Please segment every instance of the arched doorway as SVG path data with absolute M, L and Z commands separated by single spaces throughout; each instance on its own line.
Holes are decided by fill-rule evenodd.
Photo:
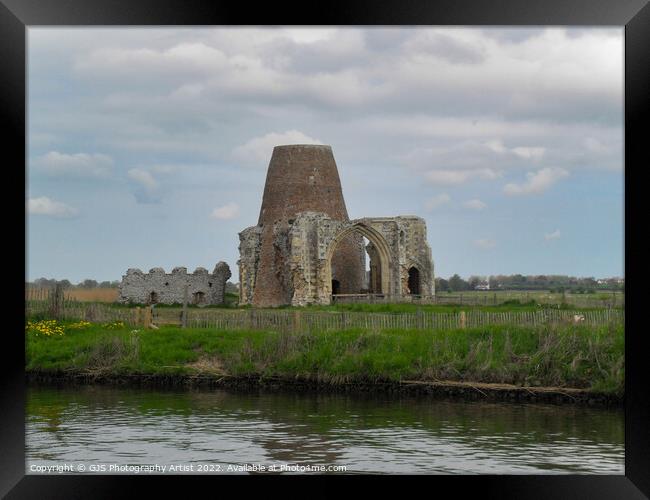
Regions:
M 332 281 L 332 295 L 336 295 L 340 293 L 340 283 L 338 280 L 334 279 Z
M 421 295 L 420 286 L 420 274 L 419 270 L 415 267 L 411 267 L 408 271 L 408 283 L 409 293 L 412 295 Z
M 200 291 L 199 292 L 195 292 L 193 295 L 193 302 L 195 305 L 199 305 L 204 303 L 205 299 L 205 293 Z
M 371 293 L 391 295 L 391 284 L 389 271 L 390 267 L 390 250 L 388 245 L 383 236 L 376 230 L 369 226 L 362 223 L 356 223 L 353 225 L 349 226 L 341 231 L 330 244 L 326 254 L 326 258 L 324 282 L 332 288 L 329 289 L 330 295 L 334 294 L 334 281 L 338 281 L 338 277 L 333 275 L 332 270 L 333 265 L 332 258 L 335 254 L 339 243 L 348 240 L 351 235 L 357 235 L 366 238 L 369 242 L 369 255 L 371 259 L 371 280 L 372 278 L 372 270 L 375 269 L 374 278 L 374 285 Z
M 350 232 L 340 239 L 332 255 L 331 262 L 332 294 L 359 294 L 364 286 L 365 260 L 365 252 L 363 238 L 361 235 L 355 232 Z M 337 291 L 334 290 L 334 282 L 337 281 Z

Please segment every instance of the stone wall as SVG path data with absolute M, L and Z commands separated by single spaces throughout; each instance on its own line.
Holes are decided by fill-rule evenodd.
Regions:
M 169 275 L 161 268 L 153 268 L 146 274 L 138 269 L 129 269 L 123 277 L 119 289 L 119 303 L 125 303 L 150 304 L 154 303 L 171 304 L 183 304 L 186 285 L 188 296 L 188 304 L 207 305 L 223 304 L 225 300 L 225 284 L 231 276 L 229 266 L 224 262 L 218 262 L 211 275 L 206 268 L 199 267 L 192 274 L 188 274 L 186 267 L 175 267 Z
M 240 258 L 237 263 L 239 270 L 239 305 L 252 304 L 253 300 L 253 293 L 256 285 L 257 271 L 259 265 L 261 242 L 262 226 L 252 226 L 239 233 L 240 243 L 239 248 Z

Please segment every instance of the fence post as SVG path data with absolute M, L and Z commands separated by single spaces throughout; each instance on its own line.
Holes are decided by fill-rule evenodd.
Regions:
M 134 310 L 134 324 L 136 327 L 140 325 L 141 315 L 141 310 L 139 306 L 137 306 Z
M 186 328 L 187 326 L 187 316 L 188 294 L 188 286 L 189 285 L 185 284 L 184 289 L 183 307 L 182 311 L 181 322 L 181 328 Z
M 61 315 L 61 311 L 63 304 L 63 297 L 62 288 L 60 284 L 56 284 L 55 288 L 53 293 L 50 293 L 51 302 L 50 307 L 50 314 L 53 319 L 59 319 Z
M 149 306 L 144 309 L 143 328 L 145 329 L 149 329 L 151 327 L 152 319 L 153 305 Z
M 465 311 L 460 311 L 459 317 L 460 327 L 461 329 L 465 329 L 466 325 L 466 315 Z
M 294 313 L 293 329 L 294 333 L 299 333 L 301 329 L 302 325 L 300 324 L 302 323 L 301 312 L 300 310 L 295 310 Z

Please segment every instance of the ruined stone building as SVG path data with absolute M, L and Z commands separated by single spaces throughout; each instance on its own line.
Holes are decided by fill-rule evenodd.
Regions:
M 346 209 L 336 163 L 330 145 L 289 145 L 275 147 L 269 164 L 258 224 L 239 232 L 240 246 L 239 274 L 240 278 L 240 305 L 249 304 L 261 307 L 285 305 L 329 304 L 333 294 L 379 294 L 389 299 L 407 296 L 434 296 L 434 273 L 430 247 L 427 242 L 425 221 L 417 216 L 372 217 L 350 220 Z M 370 272 L 366 274 L 366 250 L 369 257 Z M 364 237 L 368 242 L 364 249 Z
M 146 274 L 138 269 L 129 269 L 119 285 L 119 302 L 124 303 L 151 304 L 184 304 L 185 292 L 187 286 L 187 298 L 189 304 L 204 305 L 224 304 L 226 283 L 231 276 L 230 267 L 224 262 L 218 262 L 211 275 L 206 268 L 198 267 L 192 274 L 188 274 L 186 267 L 175 267 L 169 275 L 161 268 L 153 268 Z

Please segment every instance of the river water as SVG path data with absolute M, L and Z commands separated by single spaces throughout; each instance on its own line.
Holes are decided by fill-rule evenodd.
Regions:
M 26 474 L 42 474 L 45 466 L 78 472 L 101 474 L 230 474 L 275 471 L 289 473 L 340 472 L 342 468 L 349 473 L 485 474 L 624 474 L 624 412 L 617 410 L 555 405 L 448 401 L 424 397 L 358 396 L 331 394 L 242 393 L 213 390 L 161 390 L 113 388 L 102 386 L 65 387 L 29 386 L 27 399 L 26 432 Z

